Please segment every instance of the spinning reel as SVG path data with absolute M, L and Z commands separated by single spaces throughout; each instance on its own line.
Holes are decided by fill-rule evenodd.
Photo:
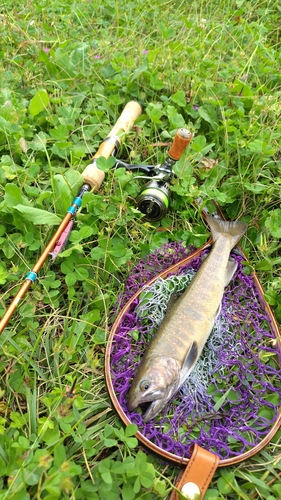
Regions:
M 145 216 L 145 219 L 152 222 L 161 220 L 167 213 L 169 207 L 170 193 L 169 187 L 173 173 L 172 167 L 181 157 L 184 151 L 192 139 L 192 135 L 190 131 L 184 128 L 179 128 L 175 136 L 171 147 L 166 158 L 162 164 L 158 165 L 134 165 L 126 163 L 120 160 L 116 160 L 115 168 L 124 167 L 130 171 L 144 172 L 145 176 L 136 177 L 143 179 L 152 179 L 147 183 L 142 191 L 136 199 L 137 207 Z

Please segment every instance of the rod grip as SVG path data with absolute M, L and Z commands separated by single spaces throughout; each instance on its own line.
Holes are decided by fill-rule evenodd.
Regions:
M 93 158 L 93 162 L 86 167 L 82 173 L 82 175 L 84 182 L 90 185 L 94 191 L 98 190 L 104 179 L 105 173 L 96 166 L 95 158 L 96 159 L 102 156 L 106 158 L 110 156 L 116 147 L 120 145 L 122 136 L 131 129 L 136 119 L 140 116 L 142 109 L 139 103 L 135 101 L 129 101 L 126 105 L 117 121 L 108 135 L 102 143 Z
M 127 133 L 132 127 L 135 121 L 140 115 L 142 111 L 141 105 L 136 101 L 129 101 L 124 108 L 120 116 L 111 131 L 108 135 L 108 137 L 117 136 L 121 133 Z
M 184 151 L 191 141 L 193 136 L 191 132 L 188 130 L 184 128 L 179 128 L 181 129 L 178 129 L 174 138 L 173 141 L 172 145 L 168 153 L 169 157 L 174 160 L 177 161 L 180 159 Z

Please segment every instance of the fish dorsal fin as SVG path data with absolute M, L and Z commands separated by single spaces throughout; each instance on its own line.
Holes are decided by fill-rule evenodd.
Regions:
M 196 341 L 193 341 L 193 342 L 190 347 L 190 348 L 187 353 L 183 364 L 183 370 L 186 371 L 190 372 L 197 360 L 198 356 L 198 345 Z
M 234 275 L 237 269 L 238 265 L 238 263 L 234 260 L 231 257 L 228 261 L 228 263 L 226 269 L 225 282 L 225 286 L 227 286 L 230 282 Z

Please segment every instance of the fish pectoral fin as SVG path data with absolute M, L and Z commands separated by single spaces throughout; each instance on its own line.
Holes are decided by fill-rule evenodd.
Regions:
M 221 302 L 217 310 L 215 315 L 215 319 L 217 319 L 219 316 L 221 312 L 222 307 L 222 303 Z
M 188 351 L 184 361 L 182 369 L 185 373 L 186 374 L 190 372 L 197 360 L 198 356 L 198 345 L 196 341 L 193 341 L 189 350 Z
M 225 283 L 225 287 L 229 284 L 233 277 L 237 269 L 238 265 L 238 263 L 234 260 L 231 257 L 228 261 L 227 267 L 226 268 Z

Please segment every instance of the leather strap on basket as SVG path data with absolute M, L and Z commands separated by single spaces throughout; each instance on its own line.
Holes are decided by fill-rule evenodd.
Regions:
M 203 500 L 204 496 L 214 474 L 218 466 L 220 460 L 218 456 L 208 451 L 207 451 L 195 444 L 193 448 L 193 452 L 186 469 L 179 474 L 175 487 L 182 492 L 185 498 L 192 500 Z M 180 500 L 180 497 L 175 489 L 171 492 L 170 500 Z

